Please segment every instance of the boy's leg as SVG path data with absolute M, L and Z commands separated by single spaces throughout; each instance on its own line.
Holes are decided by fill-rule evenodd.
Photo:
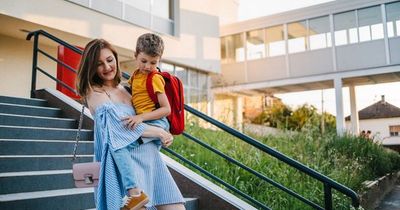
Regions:
M 130 210 L 134 209 L 138 209 L 148 203 L 149 199 L 147 195 L 143 193 L 141 189 L 137 187 L 135 172 L 133 161 L 130 156 L 130 151 L 135 148 L 139 146 L 139 143 L 136 141 L 126 147 L 120 149 L 115 151 L 110 150 L 114 160 L 116 164 L 121 177 L 123 186 L 125 191 L 125 195 L 122 200 L 121 209 L 125 210 L 126 209 Z
M 169 123 L 166 117 L 163 117 L 163 118 L 155 120 L 143 121 L 148 125 L 149 125 L 161 128 L 167 131 L 169 131 L 169 127 L 170 127 Z M 148 143 L 148 142 L 156 140 L 156 144 L 159 146 L 161 146 L 161 140 L 159 138 L 149 137 L 142 137 L 143 141 L 143 143 Z
M 128 148 L 132 145 L 129 145 L 129 146 L 119 149 L 115 151 L 110 150 L 114 160 L 120 173 L 123 185 L 125 190 L 128 191 L 129 189 L 136 188 L 137 186 L 134 166 L 130 156 L 131 155 Z

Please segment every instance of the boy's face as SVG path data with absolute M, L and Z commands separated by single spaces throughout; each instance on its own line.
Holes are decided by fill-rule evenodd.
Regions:
M 136 56 L 136 58 L 137 66 L 140 72 L 141 71 L 143 73 L 149 73 L 153 71 L 155 71 L 157 70 L 156 66 L 157 67 L 160 60 L 160 56 L 156 56 L 154 57 L 149 55 L 142 52 Z

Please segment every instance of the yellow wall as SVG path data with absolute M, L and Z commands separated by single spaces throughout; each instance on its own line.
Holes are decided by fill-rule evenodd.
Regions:
M 11 37 L 0 35 L 0 73 L 2 82 L 0 82 L 0 95 L 14 96 L 19 97 L 30 97 L 31 76 L 32 56 L 32 43 L 25 40 L 13 38 Z M 47 58 L 40 57 L 38 63 L 41 68 L 48 69 L 50 74 L 54 76 L 56 75 L 56 66 L 54 62 L 49 62 Z M 55 83 L 40 73 L 38 73 L 38 84 L 37 89 L 48 87 L 55 87 Z M 55 56 L 56 54 L 56 47 L 41 46 L 43 50 Z

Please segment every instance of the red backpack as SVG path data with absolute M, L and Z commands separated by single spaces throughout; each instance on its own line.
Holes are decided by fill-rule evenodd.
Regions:
M 152 79 L 155 74 L 159 74 L 164 78 L 165 82 L 165 92 L 167 96 L 170 105 L 171 111 L 170 115 L 166 116 L 170 124 L 170 133 L 176 135 L 183 133 L 184 129 L 184 92 L 183 85 L 179 78 L 167 72 L 162 72 L 158 68 L 159 72 L 153 72 L 148 75 L 146 83 L 146 87 L 149 95 L 152 100 L 156 105 L 157 109 L 159 106 L 158 99 L 154 91 L 152 83 Z

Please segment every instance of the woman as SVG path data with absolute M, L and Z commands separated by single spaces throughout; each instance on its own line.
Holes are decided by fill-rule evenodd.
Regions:
M 138 185 L 149 197 L 150 202 L 145 206 L 149 209 L 174 210 L 185 209 L 183 205 L 184 201 L 182 196 L 160 155 L 159 148 L 153 141 L 134 147 L 133 144 L 137 145 L 140 136 L 147 137 L 155 137 L 163 140 L 163 146 L 167 146 L 171 145 L 173 140 L 171 135 L 160 128 L 149 126 L 142 124 L 134 127 L 130 116 L 136 115 L 131 104 L 131 96 L 120 83 L 121 79 L 117 54 L 113 47 L 106 41 L 102 39 L 95 39 L 87 44 L 83 53 L 78 73 L 77 84 L 77 88 L 80 95 L 85 99 L 95 121 L 94 132 L 95 161 L 100 161 L 101 165 L 99 185 L 95 190 L 96 206 L 97 209 L 121 209 L 121 201 L 125 194 L 120 176 L 111 154 L 111 148 L 127 148 L 130 153 L 130 163 L 134 165 Z M 125 127 L 120 125 L 117 122 L 124 123 Z

